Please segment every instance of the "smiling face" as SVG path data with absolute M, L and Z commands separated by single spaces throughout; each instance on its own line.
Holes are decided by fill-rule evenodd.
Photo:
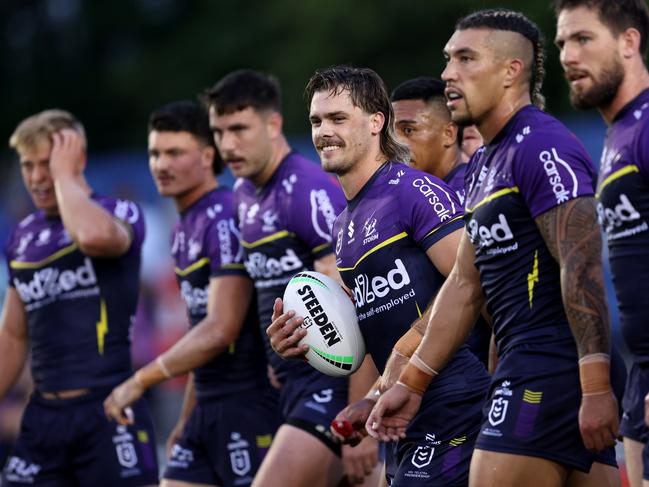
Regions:
M 309 117 L 312 130 L 312 141 L 320 157 L 323 169 L 341 176 L 349 172 L 361 161 L 365 160 L 372 152 L 378 148 L 380 132 L 384 122 L 383 113 L 367 114 L 361 108 L 354 105 L 347 89 L 339 93 L 324 91 L 317 91 L 312 97 Z
M 557 34 L 555 42 L 560 51 L 560 60 L 569 84 L 571 101 L 577 109 L 586 109 L 604 106 L 612 102 L 624 77 L 624 69 L 618 47 L 618 41 L 608 27 L 601 22 L 597 12 L 584 6 L 569 9 L 565 9 L 560 12 L 557 23 Z
M 52 145 L 47 139 L 41 139 L 32 146 L 21 146 L 17 147 L 20 162 L 21 174 L 24 184 L 36 208 L 42 210 L 48 215 L 54 215 L 58 213 L 58 210 L 53 180 L 50 173 L 49 162 L 50 154 L 52 149 Z
M 503 78 L 506 73 L 504 64 L 495 54 L 489 39 L 494 32 L 488 29 L 468 29 L 455 31 L 445 47 L 444 53 L 447 63 L 441 77 L 447 84 L 445 92 L 447 99 L 447 106 L 451 113 L 452 120 L 459 125 L 464 126 L 478 123 L 486 117 L 497 105 L 503 95 Z

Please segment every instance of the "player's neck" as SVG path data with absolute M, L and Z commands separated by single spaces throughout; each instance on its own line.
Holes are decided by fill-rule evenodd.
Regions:
M 482 136 L 485 145 L 489 144 L 493 139 L 505 126 L 514 115 L 521 109 L 526 106 L 531 104 L 531 99 L 529 93 L 525 92 L 518 95 L 506 96 L 480 121 L 475 124 Z
M 215 176 L 211 178 L 208 178 L 200 185 L 181 195 L 174 197 L 174 200 L 178 211 L 181 213 L 185 211 L 205 195 L 209 192 L 217 188 L 219 184 Z
M 613 100 L 609 104 L 598 108 L 603 118 L 610 125 L 617 115 L 623 108 L 643 91 L 649 87 L 649 73 L 643 62 L 638 60 L 634 65 L 625 75 L 622 82 L 619 87 Z
M 347 200 L 353 199 L 381 166 L 387 161 L 387 158 L 378 148 L 362 160 L 356 163 L 352 169 L 346 173 L 338 176 L 343 191 Z
M 271 178 L 283 160 L 292 150 L 284 135 L 281 135 L 273 145 L 272 151 L 268 162 L 259 173 L 250 178 L 250 181 L 257 187 L 263 187 Z
M 461 157 L 461 152 L 455 143 L 454 148 L 450 148 L 445 152 L 444 156 L 433 172 L 432 174 L 437 177 L 443 180 L 462 162 Z

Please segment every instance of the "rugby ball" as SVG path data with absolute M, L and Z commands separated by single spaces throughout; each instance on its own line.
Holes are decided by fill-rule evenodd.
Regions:
M 324 274 L 312 271 L 304 271 L 293 276 L 286 287 L 283 298 L 283 311 L 295 310 L 297 316 L 303 317 L 304 321 L 301 326 L 307 330 L 307 334 L 299 343 L 310 345 L 306 357 L 308 363 L 321 372 L 331 376 L 347 376 L 358 369 L 365 357 L 365 345 L 358 323 L 355 307 L 350 298 L 338 283 Z

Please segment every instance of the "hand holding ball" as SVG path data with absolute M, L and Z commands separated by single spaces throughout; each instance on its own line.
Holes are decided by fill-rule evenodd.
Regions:
M 284 311 L 293 310 L 305 319 L 301 325 L 308 333 L 299 343 L 310 345 L 306 358 L 311 366 L 328 375 L 335 376 L 346 376 L 357 370 L 365 357 L 365 347 L 358 323 L 354 305 L 349 297 L 338 283 L 324 274 L 307 270 L 293 276 L 286 287 L 283 298 Z

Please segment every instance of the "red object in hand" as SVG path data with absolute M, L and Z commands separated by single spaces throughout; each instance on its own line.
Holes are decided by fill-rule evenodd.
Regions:
M 351 424 L 346 420 L 341 421 L 337 421 L 334 419 L 331 424 L 331 427 L 340 435 L 345 438 L 351 436 L 354 430 Z

